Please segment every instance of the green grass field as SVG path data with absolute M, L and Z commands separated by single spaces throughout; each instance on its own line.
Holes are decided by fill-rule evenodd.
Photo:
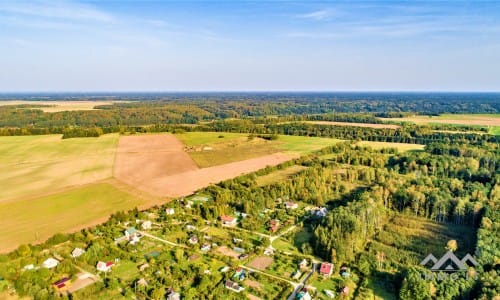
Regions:
M 0 252 L 11 250 L 20 244 L 25 243 L 42 242 L 55 233 L 69 230 L 100 221 L 104 221 L 111 213 L 132 208 L 140 205 L 142 201 L 106 183 L 90 185 L 52 195 L 30 200 L 15 201 L 0 203 L 0 228 L 4 230 L 0 238 Z
M 39 197 L 65 187 L 90 183 L 103 179 L 111 177 L 115 151 L 119 136 L 115 133 L 95 138 L 76 138 L 63 140 L 60 135 L 24 136 L 0 137 L 0 163 L 2 170 L 0 177 L 2 184 L 0 191 L 0 203 L 6 200 Z
M 280 152 L 287 153 L 293 155 L 302 155 L 337 143 L 340 140 L 325 138 L 280 135 L 277 140 L 270 141 L 259 138 L 248 139 L 248 134 L 234 133 L 204 132 L 189 132 L 181 134 L 175 136 L 187 146 L 191 147 L 189 154 L 199 167 L 203 168 L 218 165 L 254 158 Z M 209 146 L 209 150 L 203 148 Z
M 500 126 L 493 126 L 489 127 L 488 133 L 492 135 L 500 135 Z

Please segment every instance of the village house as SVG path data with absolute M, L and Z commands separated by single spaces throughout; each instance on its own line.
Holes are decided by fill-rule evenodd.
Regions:
M 244 288 L 240 286 L 239 285 L 239 284 L 230 280 L 226 280 L 225 285 L 226 288 L 233 291 L 238 293 L 244 290 Z
M 349 287 L 345 286 L 341 289 L 341 293 L 344 295 L 350 294 L 349 293 Z
M 273 233 L 277 232 L 279 228 L 279 220 L 275 219 L 271 220 L 270 221 L 270 226 L 269 230 Z
M 112 262 L 105 262 L 99 261 L 96 266 L 97 270 L 101 272 L 109 272 L 114 265 L 114 263 Z
M 200 250 L 201 248 L 201 251 L 205 251 L 205 252 L 210 250 L 211 249 L 211 245 L 207 243 L 205 243 L 201 246 Z
M 264 255 L 269 256 L 273 255 L 274 253 L 274 248 L 270 247 L 269 247 L 265 249 L 264 254 Z
M 175 214 L 175 212 L 174 208 L 167 208 L 166 210 L 165 208 L 165 212 L 167 215 L 171 215 Z
M 83 249 L 79 248 L 75 248 L 71 253 L 71 256 L 74 258 L 76 258 L 82 255 L 85 251 Z
M 223 215 L 220 217 L 223 225 L 230 226 L 235 226 L 237 222 L 237 219 L 235 217 L 224 215 Z
M 137 285 L 145 287 L 149 286 L 148 285 L 147 281 L 143 278 L 142 278 L 137 281 Z
M 237 280 L 241 281 L 245 279 L 246 275 L 246 273 L 244 269 L 240 267 L 239 268 L 238 267 L 232 277 Z
M 144 231 L 145 230 L 151 229 L 152 222 L 148 220 L 149 221 L 146 221 L 142 222 L 141 227 Z
M 165 299 L 170 300 L 180 300 L 180 294 L 174 291 L 173 288 L 170 288 L 167 293 L 167 298 Z
M 306 259 L 304 259 L 298 264 L 299 268 L 299 269 L 303 269 L 307 268 L 308 263 Z
M 196 244 L 198 243 L 198 239 L 197 236 L 191 236 L 188 241 L 190 244 Z
M 139 268 L 140 271 L 143 272 L 145 270 L 150 266 L 149 263 L 146 263 L 142 264 Z
M 296 294 L 296 299 L 299 300 L 311 300 L 312 298 L 310 294 L 309 293 L 306 288 L 303 288 L 301 291 Z
M 320 267 L 320 274 L 324 276 L 325 277 L 330 277 L 333 271 L 333 264 L 327 262 L 323 262 Z
M 188 231 L 192 231 L 196 230 L 196 227 L 192 225 L 188 224 L 187 226 L 186 224 L 186 230 Z
M 45 268 L 50 269 L 56 267 L 59 263 L 59 261 L 54 258 L 49 258 L 42 263 L 42 267 Z
M 301 274 L 300 269 L 299 271 L 298 269 L 294 271 L 291 276 L 293 278 L 291 279 L 297 280 L 301 277 L 302 273 Z
M 219 270 L 221 273 L 225 273 L 229 271 L 230 269 L 230 267 L 229 266 L 225 266 L 223 267 Z
M 293 202 L 288 201 L 286 202 L 285 203 L 285 208 L 288 210 L 294 210 L 298 208 L 298 204 Z
M 129 243 L 133 245 L 138 242 L 140 241 L 137 231 L 135 227 L 130 227 L 125 230 L 125 236 Z
M 55 288 L 59 291 L 64 291 L 68 288 L 71 283 L 71 281 L 69 277 L 62 278 L 64 279 L 59 280 L 53 284 Z
M 333 299 L 335 297 L 335 293 L 333 291 L 329 290 L 324 290 L 324 292 L 328 297 Z
M 328 212 L 327 208 L 325 207 L 313 207 L 315 208 L 311 209 L 311 215 L 318 218 L 322 218 L 326 216 Z

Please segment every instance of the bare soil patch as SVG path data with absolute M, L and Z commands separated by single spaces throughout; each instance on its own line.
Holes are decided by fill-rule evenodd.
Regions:
M 344 122 L 324 121 L 306 121 L 305 123 L 315 124 L 319 125 L 323 125 L 344 126 L 364 127 L 375 128 L 396 129 L 397 129 L 401 127 L 401 126 L 393 124 L 385 124 L 365 123 L 358 123 Z
M 255 289 L 259 289 L 261 288 L 261 284 L 258 282 L 253 280 L 245 279 L 244 282 L 244 284 Z
M 139 188 L 149 181 L 153 179 L 181 173 L 198 169 L 197 165 L 183 149 L 183 144 L 172 135 L 168 134 L 160 134 L 156 135 L 122 136 L 119 140 L 114 170 L 114 177 L 126 183 Z M 156 195 L 159 193 L 152 193 Z
M 251 262 L 250 262 L 248 266 L 259 270 L 264 270 L 273 263 L 274 259 L 270 257 L 260 256 L 256 258 Z
M 226 256 L 232 257 L 235 258 L 239 258 L 237 257 L 241 254 L 231 249 L 226 246 L 222 246 L 218 248 L 217 247 L 217 251 L 222 254 Z

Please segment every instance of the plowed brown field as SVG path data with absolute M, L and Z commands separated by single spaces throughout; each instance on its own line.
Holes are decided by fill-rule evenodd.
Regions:
M 183 144 L 170 134 L 159 134 L 157 135 L 143 135 L 122 137 L 119 141 L 114 171 L 114 175 L 117 179 L 155 196 L 166 197 L 178 197 L 188 195 L 203 187 L 261 169 L 267 166 L 273 166 L 296 157 L 288 154 L 277 153 L 260 157 L 207 168 L 199 169 L 183 148 Z

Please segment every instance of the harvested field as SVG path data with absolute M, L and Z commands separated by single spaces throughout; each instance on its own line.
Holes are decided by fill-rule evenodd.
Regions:
M 61 232 L 74 232 L 86 227 L 98 224 L 107 220 L 109 215 L 120 210 L 127 210 L 141 205 L 144 201 L 129 194 L 125 191 L 120 190 L 108 183 L 96 183 L 51 195 L 29 200 L 18 200 L 0 203 L 0 226 L 4 231 L 0 238 L 0 252 L 10 251 L 16 248 L 19 244 L 40 243 L 56 233 Z
M 222 247 L 217 248 L 217 251 L 223 255 L 235 258 L 237 259 L 240 254 L 229 248 L 225 246 L 220 246 Z
M 272 259 L 274 258 L 264 256 L 260 256 L 256 258 L 253 261 L 248 264 L 249 267 L 254 268 L 260 270 L 264 270 L 272 264 L 274 260 Z
M 443 123 L 444 124 L 470 125 L 487 126 L 500 126 L 500 114 L 444 114 L 439 116 L 417 116 L 402 118 L 381 118 L 381 120 L 391 121 L 408 122 L 412 122 L 418 124 Z
M 357 144 L 361 146 L 366 146 L 370 147 L 374 149 L 393 148 L 399 149 L 397 150 L 401 152 L 402 152 L 414 150 L 423 150 L 425 147 L 425 145 L 417 144 L 396 143 L 388 142 L 363 141 L 362 141 L 361 141 Z
M 153 179 L 195 170 L 198 169 L 197 165 L 183 149 L 184 145 L 172 135 L 168 134 L 160 134 L 156 135 L 121 136 L 118 146 L 114 170 L 114 176 L 118 179 L 133 186 L 140 187 L 145 183 Z
M 145 181 L 142 185 L 136 187 L 154 195 L 172 197 L 178 197 L 190 195 L 199 189 L 210 185 L 245 174 L 253 172 L 266 167 L 280 164 L 296 157 L 288 154 L 277 153 L 270 155 L 231 163 L 202 169 L 195 170 L 173 175 L 156 178 Z
M 16 100 L 11 101 L 0 101 L 0 106 L 13 105 L 25 105 L 28 109 L 30 104 L 34 106 L 39 105 L 46 105 L 46 107 L 34 107 L 34 108 L 43 110 L 45 112 L 73 111 L 80 110 L 93 110 L 95 106 L 102 105 L 110 105 L 114 103 L 124 102 L 122 101 L 36 101 Z
M 324 121 L 305 121 L 304 123 L 314 124 L 321 125 L 343 126 L 364 127 L 373 128 L 377 128 L 382 129 L 380 128 L 391 129 L 397 129 L 401 127 L 401 126 L 393 124 L 384 124 L 364 123 L 358 123 L 344 122 Z
M 91 183 L 111 177 L 116 146 L 118 142 L 118 134 L 109 134 L 96 138 L 82 138 L 62 139 L 60 135 L 20 136 L 10 136 L 0 137 L 0 165 L 3 169 L 0 173 L 0 181 L 2 185 L 0 192 L 0 202 L 16 199 L 24 200 L 28 198 L 38 198 L 44 195 L 52 194 L 63 189 Z
M 183 149 L 183 144 L 170 134 L 160 134 L 158 135 L 144 135 L 121 137 L 118 147 L 114 174 L 116 178 L 138 189 L 155 196 L 166 197 L 177 197 L 190 195 L 197 190 L 212 184 L 258 170 L 265 167 L 279 164 L 296 156 L 278 153 L 203 169 L 199 169 L 195 163 Z

